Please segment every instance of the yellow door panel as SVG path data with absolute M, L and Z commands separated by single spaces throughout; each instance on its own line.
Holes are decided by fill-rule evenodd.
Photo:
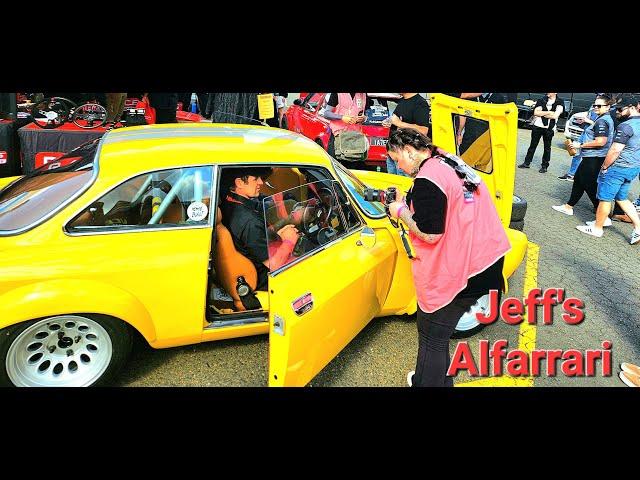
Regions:
M 366 325 L 371 319 L 379 314 L 386 298 L 395 260 L 395 248 L 390 248 L 391 236 L 387 234 L 378 235 L 374 247 L 358 246 L 361 231 L 357 231 L 317 252 L 299 263 L 269 277 L 270 303 L 270 332 L 269 386 L 304 386 L 349 343 Z M 294 311 L 293 303 L 307 294 L 311 294 L 313 305 L 311 309 L 299 316 Z
M 433 128 L 433 142 L 445 150 L 453 153 L 457 152 L 454 125 L 454 116 L 462 116 L 487 122 L 490 129 L 473 143 L 465 157 L 465 161 L 471 165 L 486 184 L 494 198 L 494 202 L 503 225 L 507 228 L 510 223 L 515 173 L 515 163 L 517 144 L 517 108 L 514 103 L 504 104 L 491 104 L 459 99 L 441 94 L 431 94 L 431 108 Z M 491 174 L 483 171 L 491 161 Z M 491 160 L 488 154 L 490 148 Z

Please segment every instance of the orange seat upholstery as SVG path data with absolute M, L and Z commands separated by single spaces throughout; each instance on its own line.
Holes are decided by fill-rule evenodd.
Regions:
M 255 291 L 257 284 L 257 272 L 255 267 L 251 261 L 236 250 L 232 237 L 229 231 L 222 223 L 222 214 L 220 208 L 217 208 L 216 223 L 216 242 L 213 262 L 218 281 L 220 285 L 233 299 L 234 305 L 237 311 L 244 311 L 246 310 L 237 292 L 236 288 L 238 281 L 238 277 L 243 276 L 250 287 Z
M 302 173 L 297 168 L 283 167 L 273 167 L 273 173 L 269 176 L 268 181 L 274 188 L 264 185 L 261 188 L 261 193 L 268 196 L 294 188 L 299 187 L 307 183 L 306 179 Z M 300 193 L 304 197 L 299 200 L 306 200 L 306 188 L 302 188 Z

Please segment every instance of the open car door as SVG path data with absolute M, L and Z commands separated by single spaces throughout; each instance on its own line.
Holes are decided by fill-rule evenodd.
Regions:
M 513 198 L 517 141 L 517 126 L 518 112 L 515 103 L 501 104 L 492 104 L 460 99 L 442 94 L 431 94 L 432 127 L 433 125 L 432 140 L 437 146 L 459 156 L 479 174 L 493 196 L 498 213 L 504 226 L 509 227 Z
M 270 297 L 269 386 L 304 386 L 352 340 L 381 310 L 389 290 L 397 251 L 391 235 L 385 236 L 385 232 L 375 232 L 342 208 L 354 208 L 347 204 L 341 205 L 335 190 L 342 187 L 335 181 L 320 181 L 303 185 L 269 197 L 264 203 L 270 262 L 269 291 Z M 292 222 L 302 234 L 289 258 L 282 261 L 278 254 L 282 241 L 276 232 Z

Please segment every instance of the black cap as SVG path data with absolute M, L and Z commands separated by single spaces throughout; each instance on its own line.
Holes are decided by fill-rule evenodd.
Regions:
M 270 167 L 249 166 L 244 168 L 228 168 L 223 170 L 221 185 L 222 191 L 226 191 L 235 184 L 235 179 L 244 177 L 245 176 L 250 176 L 259 177 L 265 180 L 273 173 L 273 169 Z

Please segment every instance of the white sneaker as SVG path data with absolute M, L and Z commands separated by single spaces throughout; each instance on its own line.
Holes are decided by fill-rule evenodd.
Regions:
M 637 243 L 640 242 L 640 232 L 639 232 L 634 229 L 632 232 L 630 240 L 630 244 L 632 245 Z
M 636 375 L 640 375 L 640 366 L 635 365 L 630 363 L 622 363 L 620 366 L 623 371 L 628 373 L 632 373 Z
M 628 386 L 631 387 L 640 387 L 640 376 L 639 376 L 635 374 L 622 371 L 619 374 L 620 379 Z
M 410 387 L 414 386 L 413 385 L 413 376 L 415 375 L 415 371 L 409 371 L 407 375 L 407 382 Z
M 595 228 L 597 227 L 584 225 L 579 225 L 575 227 L 583 233 L 597 237 L 602 237 L 603 235 L 603 231 L 604 230 L 600 229 Z M 640 240 L 640 233 L 638 236 L 638 240 Z
M 607 227 L 612 226 L 612 222 L 610 218 L 608 217 L 607 217 L 604 223 L 603 227 Z M 589 226 L 594 226 L 596 222 L 594 220 L 592 221 L 588 221 L 584 223 Z
M 552 206 L 553 209 L 557 211 L 565 214 L 571 216 L 573 216 L 573 209 L 569 209 L 564 206 L 566 205 L 560 205 L 558 206 Z

